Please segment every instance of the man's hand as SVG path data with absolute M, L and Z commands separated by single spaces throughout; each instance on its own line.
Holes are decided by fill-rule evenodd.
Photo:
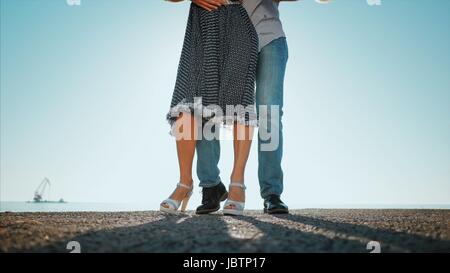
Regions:
M 217 9 L 224 4 L 224 0 L 191 0 L 193 3 L 203 8 L 208 11 L 213 11 Z

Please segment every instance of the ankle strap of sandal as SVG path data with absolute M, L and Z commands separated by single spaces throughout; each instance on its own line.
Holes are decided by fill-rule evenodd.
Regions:
M 185 188 L 190 190 L 193 188 L 192 184 L 191 186 L 184 185 L 186 184 L 178 183 L 177 186 Z
M 243 183 L 239 183 L 231 182 L 230 185 L 230 187 L 233 186 L 242 188 L 244 191 L 246 188 L 246 187 Z

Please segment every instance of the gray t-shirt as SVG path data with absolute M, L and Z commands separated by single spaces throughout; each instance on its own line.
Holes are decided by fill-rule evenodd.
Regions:
M 259 37 L 259 51 L 261 49 L 272 41 L 281 37 L 285 37 L 285 36 L 279 14 L 278 4 L 272 0 L 243 0 L 243 6 L 247 11 L 251 20 L 254 25 Z

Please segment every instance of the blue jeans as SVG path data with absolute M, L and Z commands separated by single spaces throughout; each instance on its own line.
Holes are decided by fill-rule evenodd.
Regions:
M 279 134 L 279 145 L 274 151 L 261 151 L 261 144 L 271 140 L 263 140 L 258 134 L 258 176 L 260 187 L 260 193 L 263 199 L 272 194 L 281 195 L 283 188 L 283 172 L 281 167 L 281 163 L 283 151 L 282 121 L 283 93 L 283 86 L 286 67 L 288 56 L 288 49 L 286 40 L 284 37 L 275 40 L 262 48 L 258 56 L 258 61 L 256 81 L 256 104 L 259 114 L 259 105 L 268 105 L 267 128 L 268 132 L 272 129 L 278 130 Z M 200 187 L 212 187 L 217 185 L 221 182 L 220 173 L 218 166 L 220 155 L 220 141 L 215 139 L 210 141 L 203 139 L 197 142 L 197 174 L 200 181 Z M 271 116 L 270 105 L 279 105 L 278 117 L 278 122 L 279 126 L 276 128 L 271 125 L 272 118 Z

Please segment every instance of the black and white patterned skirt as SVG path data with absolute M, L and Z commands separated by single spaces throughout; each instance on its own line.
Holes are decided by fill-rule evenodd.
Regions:
M 258 38 L 254 27 L 244 7 L 239 3 L 222 6 L 218 10 L 210 12 L 203 9 L 194 4 L 191 5 L 174 91 L 167 119 L 172 126 L 181 112 L 188 112 L 197 116 L 201 115 L 203 121 L 212 121 L 216 123 L 229 124 L 236 122 L 252 126 L 257 126 L 257 116 L 255 110 L 255 83 L 258 48 Z

